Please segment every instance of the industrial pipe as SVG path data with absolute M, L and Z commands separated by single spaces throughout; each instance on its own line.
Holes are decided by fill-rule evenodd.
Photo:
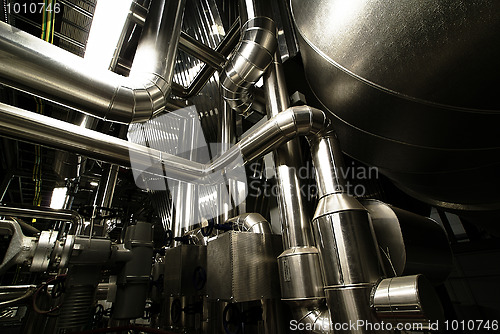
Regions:
M 277 45 L 277 35 L 276 26 L 273 20 L 267 16 L 271 11 L 269 2 L 265 0 L 240 0 L 239 4 L 240 20 L 242 25 L 242 29 L 241 39 L 234 53 L 224 67 L 220 79 L 220 84 L 223 97 L 229 104 L 231 108 L 246 116 L 251 112 L 253 100 L 251 91 L 254 85 L 262 76 L 269 65 L 272 61 Z
M 278 198 L 282 229 L 282 236 L 284 252 L 278 257 L 281 293 L 282 298 L 291 308 L 294 321 L 297 321 L 297 325 L 306 328 L 317 328 L 309 333 L 327 333 L 331 319 L 325 303 L 325 298 L 319 264 L 318 250 L 314 246 L 314 240 L 308 211 L 305 206 L 301 191 L 304 185 L 298 174 L 303 162 L 299 138 L 294 138 L 278 148 L 273 152 L 278 190 Z M 264 77 L 264 85 L 266 93 L 266 104 L 268 117 L 279 115 L 289 107 L 289 98 L 278 50 L 275 52 L 274 58 Z
M 125 166 L 130 166 L 141 171 L 161 176 L 166 176 L 187 182 L 220 177 L 222 172 L 236 160 L 242 157 L 243 163 L 247 163 L 262 156 L 297 136 L 313 135 L 319 133 L 328 123 L 326 116 L 321 110 L 305 106 L 295 107 L 290 108 L 269 120 L 247 136 L 221 156 L 208 164 L 203 164 L 139 145 L 107 135 L 45 116 L 0 103 L 0 128 L 2 136 L 7 136 L 40 144 L 59 149 L 81 154 L 91 158 Z
M 319 136 L 309 137 L 318 190 L 320 198 L 313 220 L 313 229 L 320 257 L 320 261 L 327 300 L 332 320 L 337 324 L 362 323 L 374 323 L 378 321 L 370 307 L 370 294 L 373 288 L 382 276 L 380 258 L 374 233 L 367 210 L 355 198 L 348 195 L 346 189 L 342 175 L 343 162 L 337 139 L 333 132 L 329 131 Z M 358 326 L 353 332 L 349 329 L 338 332 L 347 333 L 373 333 L 368 327 Z
M 43 207 L 24 208 L 14 207 L 0 206 L 0 215 L 10 216 L 17 217 L 27 217 L 32 218 L 54 220 L 71 222 L 72 226 L 69 233 L 78 235 L 82 230 L 84 223 L 83 217 L 76 212 L 69 210 L 55 209 Z
M 129 77 L 124 77 L 110 71 L 94 69 L 82 58 L 59 48 L 7 24 L 0 21 L 0 82 L 6 85 L 93 115 L 107 120 L 126 123 L 144 121 L 164 110 L 170 93 L 174 65 L 184 9 L 185 0 L 175 1 L 153 0 L 136 53 Z
M 242 231 L 255 233 L 266 234 L 270 234 L 272 233 L 270 224 L 263 216 L 257 213 L 245 213 L 227 220 L 226 223 L 231 223 L 239 227 Z

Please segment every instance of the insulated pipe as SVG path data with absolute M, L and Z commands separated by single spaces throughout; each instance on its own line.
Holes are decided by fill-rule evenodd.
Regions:
M 305 181 L 300 179 L 298 173 L 300 168 L 304 168 L 299 139 L 295 138 L 273 151 L 276 168 L 276 176 L 278 187 L 278 203 L 282 226 L 282 235 L 284 251 L 278 258 L 278 262 L 280 270 L 280 283 L 282 300 L 286 301 L 292 310 L 293 320 L 305 328 L 315 328 L 318 330 L 306 332 L 313 333 L 329 333 L 330 315 L 326 306 L 321 277 L 318 252 L 314 246 L 314 240 L 308 211 L 305 207 L 301 192 Z M 273 61 L 265 75 L 264 80 L 267 101 L 266 102 L 268 117 L 272 117 L 278 115 L 289 107 L 289 101 L 287 88 L 278 51 L 276 51 Z
M 238 226 L 242 230 L 246 232 L 258 233 L 263 234 L 270 234 L 272 233 L 270 224 L 263 216 L 257 213 L 246 213 L 227 220 L 226 223 L 232 223 Z
M 125 166 L 131 166 L 136 169 L 161 176 L 168 175 L 168 177 L 184 181 L 198 181 L 203 178 L 220 177 L 226 168 L 240 158 L 247 163 L 262 156 L 297 136 L 313 135 L 319 133 L 328 123 L 326 116 L 321 110 L 305 106 L 295 107 L 290 108 L 272 118 L 247 136 L 221 156 L 208 164 L 202 164 L 140 145 L 38 114 L 0 103 L 0 132 L 2 136 L 7 136 L 40 144 L 50 147 L 84 155 L 91 158 Z
M 57 220 L 62 221 L 67 221 L 72 222 L 72 226 L 70 234 L 78 234 L 81 232 L 84 222 L 83 217 L 78 214 L 77 212 L 69 210 L 65 210 L 46 208 L 42 207 L 28 208 L 22 208 L 14 207 L 0 206 L 0 215 L 10 216 L 17 217 L 27 217 L 41 219 Z
M 264 73 L 266 69 L 272 61 L 277 45 L 276 24 L 268 16 L 271 11 L 269 1 L 265 0 L 240 0 L 239 5 L 240 18 L 242 25 L 242 29 L 241 39 L 232 56 L 225 65 L 220 78 L 221 88 L 223 97 L 233 109 L 244 115 L 248 115 L 252 108 L 252 89 L 254 85 Z
M 276 168 L 276 179 L 279 191 L 278 196 L 278 202 L 282 224 L 282 232 L 284 248 L 285 250 L 292 247 L 307 247 L 315 245 L 311 227 L 309 214 L 305 207 L 301 192 L 304 188 L 304 181 L 299 178 L 298 173 L 301 168 L 305 168 L 303 162 L 299 139 L 297 138 L 291 140 L 273 152 L 273 155 Z M 269 118 L 275 116 L 284 111 L 289 107 L 289 101 L 287 89 L 283 71 L 281 67 L 281 62 L 277 54 L 276 54 L 264 78 L 264 83 L 266 94 L 267 113 Z
M 184 9 L 185 0 L 173 1 L 153 0 L 136 53 L 129 78 L 106 70 L 96 70 L 82 58 L 2 22 L 0 24 L 0 82 L 6 85 L 108 120 L 125 123 L 145 121 L 163 110 L 171 91 L 171 82 Z
M 326 133 L 310 137 L 311 150 L 320 199 L 313 220 L 313 228 L 320 257 L 320 261 L 327 300 L 332 320 L 341 325 L 346 323 L 367 324 L 372 324 L 378 321 L 370 307 L 370 293 L 383 274 L 381 270 L 380 258 L 374 233 L 367 210 L 355 198 L 348 195 L 343 180 L 341 171 L 344 167 L 337 139 L 333 132 L 327 131 Z M 338 333 L 375 333 L 367 326 L 358 326 L 354 329 L 339 330 Z

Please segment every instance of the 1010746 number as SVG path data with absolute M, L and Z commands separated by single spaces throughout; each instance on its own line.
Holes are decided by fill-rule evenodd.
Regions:
M 60 3 L 50 4 L 52 3 L 46 4 L 43 2 L 37 2 L 39 3 L 34 2 L 28 3 L 16 3 L 18 2 L 12 3 L 8 2 L 5 6 L 7 13 L 12 14 L 39 14 L 44 12 L 53 12 L 57 14 L 61 11 Z

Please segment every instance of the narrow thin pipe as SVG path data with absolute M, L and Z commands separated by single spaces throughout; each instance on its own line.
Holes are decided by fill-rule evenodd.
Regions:
M 63 210 L 40 207 L 26 208 L 12 207 L 4 206 L 0 206 L 0 215 L 10 216 L 17 217 L 26 217 L 42 219 L 56 220 L 72 222 L 71 234 L 79 234 L 83 227 L 84 222 L 83 217 L 78 214 L 77 212 L 69 210 Z
M 224 64 L 226 60 L 225 56 L 214 50 L 185 33 L 181 32 L 179 43 L 179 49 L 180 49 L 199 59 L 205 63 L 209 66 L 218 70 L 222 69 L 222 65 Z

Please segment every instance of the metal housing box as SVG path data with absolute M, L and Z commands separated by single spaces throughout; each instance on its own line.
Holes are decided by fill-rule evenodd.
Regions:
M 207 246 L 199 245 L 180 245 L 166 250 L 165 255 L 164 290 L 166 295 L 183 296 L 189 296 L 203 294 L 205 293 L 205 284 L 200 284 L 199 277 L 195 278 L 196 273 L 204 272 L 206 278 L 207 250 Z
M 261 234 L 230 231 L 209 242 L 207 248 L 207 268 L 208 272 L 207 293 L 209 299 L 217 299 L 235 302 L 243 302 L 262 299 L 280 298 L 280 290 L 277 259 L 282 250 L 281 235 Z

